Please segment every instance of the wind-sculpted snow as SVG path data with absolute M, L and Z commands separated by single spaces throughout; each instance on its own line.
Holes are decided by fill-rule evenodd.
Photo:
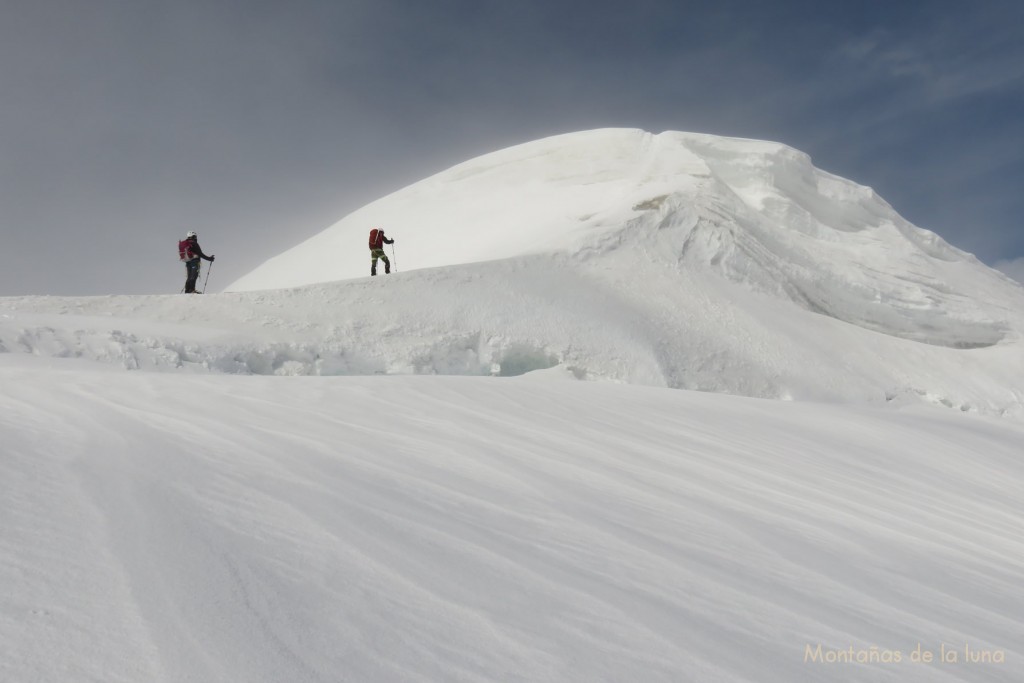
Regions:
M 0 355 L 0 678 L 6 681 L 301 683 L 345 681 L 635 681 L 1006 682 L 1024 680 L 1024 584 L 1022 427 L 1019 423 L 935 410 L 894 410 L 777 402 L 639 387 L 566 381 L 567 372 L 551 370 L 513 379 L 422 377 L 281 378 L 112 372 L 71 361 Z M 913 661 L 914 653 L 931 652 L 932 662 Z
M 883 403 L 921 401 L 969 412 L 1024 416 L 1024 356 L 1017 341 L 1005 340 L 986 348 L 958 349 L 913 342 L 819 315 L 721 277 L 698 277 L 657 256 L 642 258 L 635 251 L 613 249 L 602 256 L 582 257 L 568 268 L 569 257 L 534 256 L 283 290 L 218 294 L 71 298 L 49 297 L 0 298 L 0 345 L 7 353 L 93 360 L 136 371 L 286 375 L 367 375 L 388 374 L 515 375 L 556 365 L 577 379 L 620 382 L 782 399 Z M 672 229 L 665 229 L 657 239 L 671 239 Z

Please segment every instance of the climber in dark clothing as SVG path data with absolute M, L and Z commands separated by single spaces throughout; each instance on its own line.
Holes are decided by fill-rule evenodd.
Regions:
M 189 231 L 186 236 L 185 240 L 179 241 L 179 257 L 186 265 L 187 277 L 184 289 L 185 293 L 196 293 L 195 286 L 200 273 L 201 259 L 204 259 L 212 263 L 216 257 L 212 255 L 208 256 L 204 254 L 197 241 L 197 234 L 193 231 Z
M 390 262 L 383 249 L 383 244 L 393 244 L 395 239 L 388 239 L 385 235 L 383 230 L 375 228 L 370 231 L 369 240 L 369 246 L 371 257 L 371 276 L 376 276 L 377 263 L 378 259 L 382 259 L 385 266 L 385 274 L 389 274 L 391 266 Z

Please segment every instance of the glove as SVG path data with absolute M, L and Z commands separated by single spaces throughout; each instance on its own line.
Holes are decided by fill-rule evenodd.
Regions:
M 215 256 L 213 255 L 211 255 L 210 258 L 210 262 L 213 262 L 215 260 Z

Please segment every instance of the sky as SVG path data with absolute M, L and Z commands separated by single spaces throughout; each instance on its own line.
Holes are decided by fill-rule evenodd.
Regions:
M 214 291 L 371 201 L 471 157 L 550 135 L 606 126 L 685 131 L 780 141 L 810 154 L 817 167 L 872 187 L 906 218 L 994 265 L 1024 275 L 1024 2 L 994 0 L 979 2 L 774 2 L 633 0 L 627 4 L 589 1 L 395 0 L 174 0 L 4 0 L 0 10 L 0 234 L 9 257 L 0 272 L 0 296 L 29 294 L 82 295 L 177 292 L 185 281 L 175 243 L 193 229 L 205 251 L 218 256 L 208 286 Z

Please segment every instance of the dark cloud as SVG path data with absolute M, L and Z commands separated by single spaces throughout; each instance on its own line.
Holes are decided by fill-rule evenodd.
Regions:
M 13 0 L 0 7 L 0 92 L 0 231 L 19 256 L 0 271 L 0 295 L 27 293 L 173 292 L 182 278 L 172 245 L 187 229 L 199 230 L 205 248 L 220 256 L 210 287 L 229 281 L 372 199 L 474 155 L 555 133 L 607 126 L 686 130 L 783 141 L 809 153 L 822 168 L 872 186 L 909 219 L 990 261 L 1018 259 L 1024 252 L 1021 230 L 1024 126 L 1024 11 L 1018 3 L 888 2 L 826 3 L 792 0 L 774 3 L 641 0 L 632 3 L 350 0 L 242 1 Z

